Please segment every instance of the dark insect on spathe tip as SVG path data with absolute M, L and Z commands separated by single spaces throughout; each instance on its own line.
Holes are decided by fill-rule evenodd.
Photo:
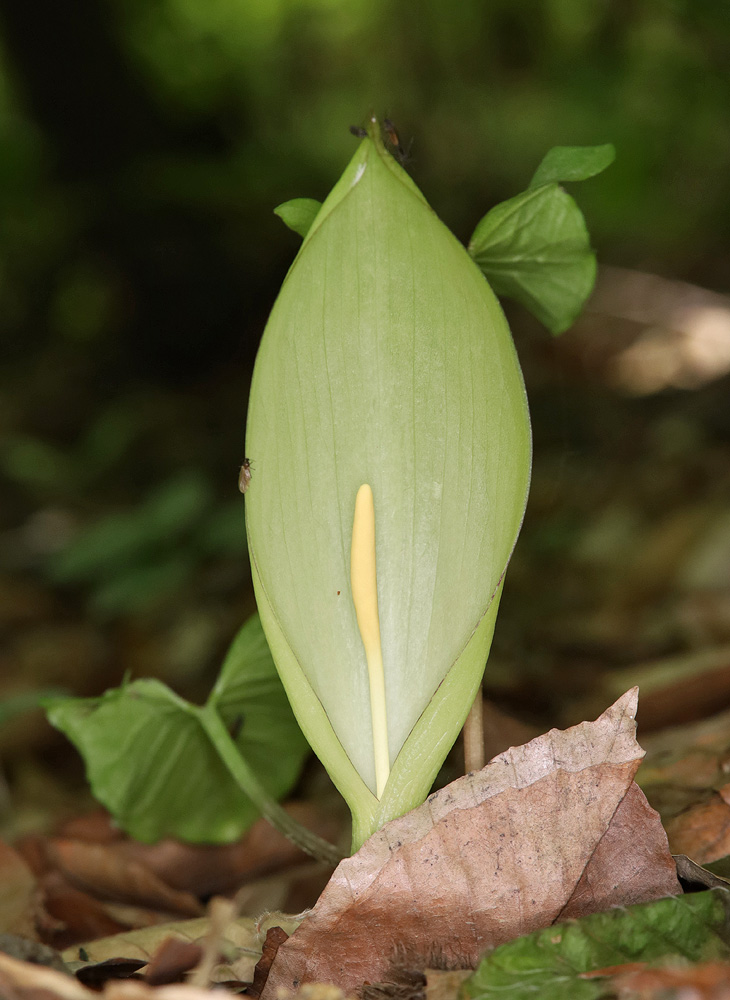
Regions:
M 404 164 L 410 159 L 410 142 L 408 148 L 404 147 L 401 141 L 398 133 L 392 121 L 388 118 L 383 118 L 383 129 L 388 140 L 399 163 Z
M 348 128 L 352 135 L 358 138 L 363 138 L 367 137 L 367 130 L 360 126 L 353 125 Z
M 383 118 L 383 127 L 389 141 L 395 149 L 400 149 L 401 147 L 399 135 L 392 121 L 388 118 Z
M 243 463 L 240 468 L 238 483 L 239 490 L 244 495 L 247 491 L 250 484 L 252 475 L 251 468 L 251 462 L 248 458 L 244 458 Z

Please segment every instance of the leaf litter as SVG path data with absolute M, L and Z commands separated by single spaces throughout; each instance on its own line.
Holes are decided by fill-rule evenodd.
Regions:
M 315 863 L 261 818 L 241 839 L 229 845 L 193 845 L 167 838 L 153 845 L 139 843 L 124 835 L 105 812 L 99 811 L 67 821 L 52 835 L 29 834 L 18 841 L 14 850 L 0 847 L 0 930 L 36 934 L 46 943 L 60 949 L 123 932 L 197 916 L 204 920 L 204 901 L 216 895 L 237 895 L 242 912 L 257 914 L 265 910 L 301 910 L 318 896 L 332 870 Z M 340 834 L 340 814 L 324 800 L 320 802 L 291 802 L 284 807 L 291 815 L 322 836 L 332 840 Z M 12 892 L 20 890 L 16 904 Z
M 426 966 L 434 952 L 454 967 L 474 968 L 484 951 L 561 920 L 682 892 L 659 818 L 633 780 L 644 753 L 634 738 L 638 689 L 627 692 L 595 722 L 548 733 L 498 756 L 481 771 L 463 777 L 430 796 L 423 805 L 383 827 L 352 857 L 341 862 L 313 910 L 277 953 L 262 998 L 275 1000 L 280 989 L 294 990 L 304 982 L 330 982 L 349 993 L 367 982 L 387 981 L 397 951 Z
M 697 917 L 704 900 L 716 900 L 701 920 L 694 920 L 701 940 L 692 956 L 707 963 L 727 957 L 718 922 L 727 892 L 721 889 L 672 899 L 682 892 L 661 822 L 633 780 L 644 753 L 635 740 L 636 689 L 630 690 L 594 722 L 550 732 L 497 756 L 481 771 L 463 777 L 430 796 L 423 805 L 379 830 L 354 856 L 341 862 L 314 908 L 303 919 L 273 912 L 260 921 L 227 915 L 216 932 L 208 916 L 131 931 L 84 946 L 85 967 L 113 958 L 160 962 L 172 936 L 197 945 L 201 958 L 192 982 L 182 966 L 190 966 L 192 950 L 173 949 L 172 974 L 188 976 L 186 984 L 156 986 L 130 980 L 105 983 L 102 993 L 109 1000 L 202 1000 L 212 983 L 226 983 L 235 991 L 256 980 L 255 995 L 275 1000 L 283 988 L 302 997 L 370 996 L 376 984 L 394 982 L 398 964 L 418 969 L 416 979 L 425 984 L 423 970 L 436 963 L 446 968 L 471 970 L 512 948 L 529 958 L 530 938 L 554 944 L 591 933 L 592 913 L 625 921 L 616 925 L 619 940 L 634 944 L 622 950 L 609 935 L 603 952 L 594 942 L 593 960 L 582 964 L 605 973 L 580 985 L 604 987 L 608 976 L 638 974 L 651 954 L 690 954 L 677 949 L 668 933 L 665 946 L 644 951 L 636 929 L 642 919 L 660 932 L 665 926 L 660 907 Z M 13 998 L 87 1000 L 93 995 L 77 980 L 0 954 L 0 994 Z M 447 981 L 437 972 L 428 972 L 428 996 L 478 996 L 462 973 Z M 63 954 L 68 963 L 80 954 L 77 946 Z M 610 995 L 596 990 L 585 997 Z M 187 886 L 173 888 L 185 895 Z

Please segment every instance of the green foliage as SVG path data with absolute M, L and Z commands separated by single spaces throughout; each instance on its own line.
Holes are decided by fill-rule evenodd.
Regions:
M 58 698 L 45 701 L 49 721 L 69 737 L 83 757 L 94 796 L 107 807 L 123 829 L 137 839 L 148 843 L 170 835 L 189 841 L 216 843 L 232 841 L 248 828 L 261 812 L 256 778 L 267 795 L 278 799 L 293 786 L 309 749 L 295 721 L 275 669 L 257 616 L 253 616 L 238 633 L 225 659 L 218 680 L 205 706 L 197 707 L 180 698 L 159 681 L 143 679 L 114 688 L 98 698 Z M 254 774 L 247 796 L 241 793 L 240 782 L 233 776 L 208 723 L 213 716 L 228 729 L 241 761 Z
M 470 242 L 469 251 L 497 294 L 512 298 L 526 306 L 554 334 L 562 332 L 570 326 L 579 313 L 595 282 L 596 263 L 583 217 L 572 198 L 557 185 L 553 184 L 525 192 L 493 208 L 479 223 Z
M 216 504 L 211 486 L 200 472 L 189 471 L 157 486 L 137 508 L 108 515 L 75 536 L 66 547 L 49 559 L 46 570 L 54 581 L 64 584 L 91 584 L 91 608 L 100 615 L 116 615 L 141 609 L 176 591 L 189 580 L 203 559 L 218 554 L 239 554 L 245 558 L 245 540 L 240 503 Z
M 274 211 L 290 229 L 304 238 L 309 230 L 321 206 L 321 202 L 308 198 L 298 198 L 279 205 Z
M 73 447 L 62 449 L 32 434 L 12 433 L 5 435 L 0 451 L 0 470 L 7 478 L 36 492 L 57 497 L 80 495 L 99 483 L 128 453 L 144 426 L 147 416 L 134 398 L 127 398 L 103 409 L 91 422 L 88 428 Z
M 595 239 L 610 254 L 618 252 L 625 263 L 654 259 L 677 273 L 711 274 L 726 228 L 730 145 L 726 142 L 730 76 L 726 71 L 730 17 L 727 4 L 637 0 L 628 19 L 619 5 L 566 0 L 540 5 L 521 0 L 462 0 L 446 19 L 441 0 L 423 0 L 415 10 L 404 4 L 291 0 L 265 5 L 219 0 L 198 4 L 185 0 L 129 0 L 98 9 L 121 66 L 134 66 L 133 104 L 120 101 L 120 120 L 129 121 L 130 136 L 147 134 L 135 124 L 150 106 L 160 124 L 152 149 L 144 138 L 114 170 L 68 192 L 47 164 L 55 133 L 19 98 L 29 82 L 15 78 L 11 39 L 0 67 L 0 208 L 4 222 L 0 243 L 0 301 L 5 343 L 24 350 L 28 331 L 47 327 L 67 343 L 93 335 L 110 340 L 127 321 L 126 303 L 137 300 L 136 274 L 117 257 L 120 235 L 127 236 L 128 209 L 149 208 L 149 219 L 171 208 L 179 220 L 205 212 L 236 262 L 248 243 L 251 259 L 273 262 L 278 254 L 276 227 L 251 241 L 251 212 L 262 214 L 285 197 L 290 184 L 321 194 L 352 145 L 347 128 L 366 106 L 389 111 L 407 138 L 415 134 L 414 169 L 437 211 L 460 233 L 467 233 L 473 204 L 503 198 L 552 141 L 594 143 L 610 134 L 622 150 L 621 164 L 606 183 L 586 193 L 584 205 Z M 85 227 L 110 232 L 109 247 L 90 246 Z M 117 289 L 112 323 L 105 322 L 104 305 Z M 135 220 L 141 248 L 150 235 L 143 220 Z M 202 137 L 200 142 L 180 142 L 180 131 Z M 38 66 L 48 73 L 54 66 L 39 58 Z M 39 303 L 38 289 L 54 290 Z M 270 296 L 263 282 L 259 305 Z
M 662 960 L 687 960 L 693 962 L 730 959 L 730 937 L 728 933 L 728 915 L 730 911 L 730 892 L 722 889 L 662 899 L 653 902 L 591 915 L 574 922 L 556 924 L 496 948 L 484 958 L 475 972 L 462 986 L 461 1000 L 497 1000 L 508 996 L 512 1000 L 533 1000 L 537 995 L 543 1000 L 593 1000 L 616 995 L 610 981 L 602 978 L 584 979 L 581 974 L 631 962 L 658 962 Z
M 591 292 L 595 281 L 596 262 L 583 215 L 573 199 L 557 185 L 559 180 L 581 180 L 599 173 L 611 163 L 615 154 L 612 145 L 595 147 L 556 147 L 547 154 L 538 168 L 528 190 L 492 208 L 477 225 L 469 245 L 469 251 L 497 294 L 512 298 L 526 306 L 553 334 L 560 334 L 573 323 Z
M 588 147 L 568 147 L 560 146 L 552 148 L 544 157 L 528 186 L 534 188 L 547 184 L 586 180 L 602 172 L 615 161 L 615 148 L 611 143 L 598 146 Z

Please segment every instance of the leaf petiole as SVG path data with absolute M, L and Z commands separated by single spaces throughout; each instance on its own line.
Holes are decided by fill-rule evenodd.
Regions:
M 231 776 L 241 790 L 251 800 L 270 823 L 293 843 L 312 857 L 329 865 L 336 865 L 345 857 L 335 846 L 312 832 L 290 816 L 264 789 L 249 766 L 239 753 L 235 744 L 214 706 L 206 705 L 198 710 L 198 719 Z

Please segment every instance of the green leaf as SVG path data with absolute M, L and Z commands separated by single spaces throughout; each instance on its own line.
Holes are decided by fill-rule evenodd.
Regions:
M 199 471 L 190 470 L 163 483 L 148 496 L 138 513 L 143 532 L 148 542 L 159 543 L 178 537 L 193 527 L 199 520 L 213 499 L 213 493 L 210 484 Z
M 233 730 L 242 716 L 241 736 L 236 740 L 242 754 L 257 774 L 264 775 L 272 768 L 281 767 L 282 772 L 271 789 L 278 796 L 290 788 L 309 752 L 309 747 L 295 719 L 275 667 L 258 615 L 254 615 L 240 629 L 226 656 L 217 681 L 207 703 L 216 710 L 228 728 Z M 272 762 L 272 750 L 280 759 Z
M 117 575 L 121 569 L 138 559 L 147 547 L 147 540 L 139 522 L 138 516 L 133 512 L 118 512 L 107 516 L 82 531 L 63 549 L 49 559 L 47 569 L 52 579 L 62 583 L 70 583 Z
M 64 483 L 73 478 L 73 464 L 65 454 L 53 446 L 39 439 L 26 435 L 16 435 L 7 437 L 0 452 L 0 467 L 5 475 L 9 478 L 26 486 L 48 489 L 61 489 Z
M 150 564 L 141 562 L 128 568 L 121 568 L 113 575 L 99 583 L 94 589 L 89 602 L 91 610 L 101 617 L 112 616 L 143 611 L 169 595 L 176 594 L 194 571 L 194 562 L 189 552 L 179 551 Z
M 668 958 L 694 961 L 728 960 L 730 956 L 727 921 L 730 910 L 730 892 L 721 888 L 709 891 L 664 899 L 588 916 L 577 921 L 557 924 L 498 947 L 484 958 L 474 974 L 462 986 L 461 1000 L 496 1000 L 508 997 L 512 1000 L 566 1000 L 593 1000 L 615 994 L 607 980 L 581 978 L 581 974 L 631 962 L 655 962 Z
M 477 225 L 469 245 L 469 252 L 497 294 L 509 297 L 523 304 L 554 334 L 562 333 L 575 321 L 595 283 L 596 263 L 583 216 L 573 199 L 555 183 L 524 192 L 490 210 Z
M 579 181 L 595 176 L 607 168 L 615 160 L 615 148 L 612 143 L 595 146 L 558 146 L 549 150 L 538 167 L 529 185 L 530 189 L 539 187 L 546 184 Z
M 151 576 L 165 577 L 169 571 L 158 564 L 165 562 L 159 552 L 169 550 L 172 562 L 180 561 L 179 539 L 193 530 L 213 498 L 210 484 L 197 472 L 191 470 L 165 482 L 154 489 L 140 506 L 135 509 L 108 515 L 79 533 L 66 547 L 49 560 L 48 571 L 54 580 L 66 583 L 94 580 L 110 580 L 110 591 L 115 593 L 120 575 L 129 568 L 144 574 L 148 569 Z M 111 600 L 102 599 L 101 604 L 105 607 L 118 606 L 115 595 Z M 125 584 L 120 590 L 128 591 Z
M 501 308 L 462 246 L 438 219 L 373 129 L 324 203 L 285 280 L 262 340 L 251 387 L 246 452 L 257 464 L 245 501 L 253 579 L 264 630 L 300 725 L 353 811 L 355 845 L 382 823 L 421 802 L 463 722 L 481 678 L 491 639 L 500 586 L 522 520 L 530 469 L 530 434 L 524 387 L 512 341 Z M 355 615 L 350 584 L 350 550 L 356 493 L 364 482 L 372 486 L 375 508 L 377 579 L 391 773 L 381 799 L 376 798 L 368 667 Z
M 283 203 L 274 209 L 274 213 L 281 218 L 285 225 L 300 236 L 305 237 L 309 231 L 313 222 L 321 207 L 321 202 L 308 198 L 298 198 Z
M 257 615 L 242 627 L 226 659 L 221 676 L 204 709 L 184 701 L 158 680 L 138 680 L 89 699 L 55 699 L 45 702 L 50 722 L 68 736 L 83 756 L 94 796 L 108 808 L 122 828 L 138 840 L 150 843 L 168 835 L 195 842 L 219 843 L 234 840 L 259 816 L 259 809 L 245 796 L 209 737 L 206 715 L 214 712 L 235 732 L 235 745 L 268 794 L 278 798 L 291 789 L 309 749 L 292 715 L 265 642 Z

